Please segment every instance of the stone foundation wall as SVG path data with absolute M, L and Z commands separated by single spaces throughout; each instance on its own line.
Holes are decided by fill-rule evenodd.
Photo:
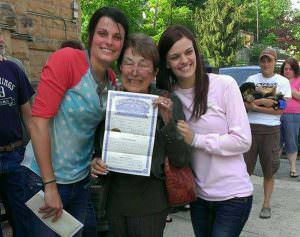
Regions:
M 26 68 L 27 74 L 30 80 L 35 84 L 39 79 L 40 73 L 50 53 L 51 53 L 57 49 L 63 40 L 70 39 L 81 40 L 81 25 L 79 0 L 22 0 L 0 0 L 0 28 L 4 34 L 6 45 L 6 50 L 8 54 L 21 60 Z M 73 11 L 74 1 L 77 3 L 78 9 Z M 74 19 L 73 14 L 77 12 L 79 17 Z

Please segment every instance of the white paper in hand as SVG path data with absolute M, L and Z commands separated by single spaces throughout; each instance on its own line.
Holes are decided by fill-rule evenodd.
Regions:
M 62 215 L 56 222 L 52 222 L 52 218 L 43 219 L 42 217 L 44 214 L 38 212 L 40 207 L 44 205 L 44 193 L 41 189 L 39 192 L 35 194 L 32 198 L 27 201 L 26 204 L 42 222 L 43 222 L 50 228 L 59 235 L 63 237 L 71 237 L 75 235 L 83 226 L 84 225 L 70 214 L 64 210 L 63 211 Z

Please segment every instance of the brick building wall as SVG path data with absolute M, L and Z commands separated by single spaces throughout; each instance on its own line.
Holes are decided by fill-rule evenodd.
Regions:
M 21 60 L 25 66 L 29 79 L 34 83 L 38 82 L 42 67 L 45 63 L 50 53 L 51 53 L 57 49 L 62 41 L 68 39 L 72 39 L 81 40 L 81 25 L 79 0 L 0 0 L 0 28 L 3 32 L 6 44 L 6 49 L 9 55 L 13 56 Z

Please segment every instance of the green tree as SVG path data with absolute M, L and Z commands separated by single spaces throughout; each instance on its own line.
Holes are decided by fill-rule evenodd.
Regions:
M 157 41 L 162 33 L 169 25 L 174 24 L 183 24 L 189 27 L 189 28 L 193 28 L 194 25 L 192 17 L 192 10 L 185 6 L 179 6 L 177 7 L 174 5 L 172 0 L 149 0 L 146 4 L 146 8 L 149 9 L 145 15 L 146 16 L 144 20 L 143 25 L 141 30 L 154 38 L 155 41 Z
M 284 20 L 290 13 L 291 7 L 291 1 L 289 0 L 259 0 L 259 17 L 261 29 L 261 33 L 263 35 L 261 36 L 268 35 L 269 31 L 269 29 L 279 28 L 281 27 Z
M 193 30 L 194 25 L 192 17 L 193 16 L 192 11 L 188 6 L 177 6 L 174 4 L 174 0 L 81 0 L 82 20 L 82 38 L 83 42 L 86 42 L 87 28 L 88 23 L 91 16 L 98 7 L 105 6 L 111 6 L 116 7 L 120 9 L 125 13 L 129 20 L 130 32 L 143 32 L 151 36 L 157 41 L 162 33 L 168 25 L 177 23 L 186 25 Z
M 258 22 L 259 40 L 268 37 L 272 37 L 267 35 L 269 34 L 271 29 L 277 29 L 281 28 L 285 18 L 291 14 L 291 0 L 240 0 L 246 7 L 244 14 L 245 21 L 242 23 L 241 28 L 247 31 L 252 32 L 256 34 L 257 30 L 257 20 Z M 258 12 L 258 18 L 257 15 L 257 10 Z M 234 1 L 240 1 L 236 0 Z
M 203 7 L 203 6 L 206 1 L 207 0 L 174 0 L 173 3 L 174 1 L 174 6 L 186 6 L 193 10 L 197 9 L 195 8 Z
M 83 42 L 86 42 L 87 36 L 87 28 L 90 18 L 96 9 L 97 9 L 104 6 L 109 6 L 116 7 L 122 10 L 128 18 L 130 28 L 130 32 L 138 32 L 142 28 L 143 18 L 143 13 L 145 10 L 145 0 L 82 0 L 80 1 L 82 13 L 82 38 Z
M 294 13 L 291 17 L 284 19 L 280 28 L 274 28 L 270 30 L 271 34 L 275 35 L 276 39 L 276 41 L 275 45 L 280 48 L 286 50 L 290 55 L 294 55 L 298 53 L 300 50 L 300 17 L 299 13 Z
M 243 22 L 243 13 L 246 7 L 242 4 L 238 4 L 232 1 L 224 0 L 207 0 L 203 9 L 197 9 L 195 15 L 197 37 L 200 50 L 208 59 L 216 67 L 231 65 L 235 62 L 236 54 L 241 45 L 241 37 L 239 36 L 240 26 L 240 22 Z
M 299 11 L 293 10 L 290 0 L 262 0 L 254 1 L 245 0 L 246 4 L 248 4 L 248 7 L 246 11 L 248 21 L 243 24 L 242 28 L 247 31 L 254 32 L 256 37 L 257 31 L 256 24 L 258 19 L 258 30 L 259 38 L 251 48 L 253 52 L 262 47 L 271 46 L 285 50 L 289 55 L 295 55 L 299 52 L 300 48 L 300 32 L 299 21 L 300 23 Z M 258 10 L 258 18 L 256 18 L 256 10 Z

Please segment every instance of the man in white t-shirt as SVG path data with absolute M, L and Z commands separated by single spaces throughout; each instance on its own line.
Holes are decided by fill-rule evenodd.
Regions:
M 280 118 L 284 108 L 279 107 L 273 96 L 282 93 L 286 99 L 291 98 L 291 89 L 288 79 L 274 72 L 277 56 L 276 51 L 271 48 L 267 48 L 260 53 L 259 62 L 262 72 L 251 76 L 247 80 L 247 82 L 254 82 L 256 90 L 263 94 L 267 94 L 271 97 L 256 99 L 252 102 L 245 102 L 245 106 L 248 112 L 248 118 L 250 123 L 252 135 L 252 145 L 250 149 L 244 156 L 248 171 L 250 175 L 253 173 L 258 155 L 262 167 L 264 178 L 264 200 L 259 217 L 262 218 L 271 218 L 271 213 L 270 202 L 274 184 L 274 175 L 278 169 L 280 164 L 279 154 L 280 146 Z

